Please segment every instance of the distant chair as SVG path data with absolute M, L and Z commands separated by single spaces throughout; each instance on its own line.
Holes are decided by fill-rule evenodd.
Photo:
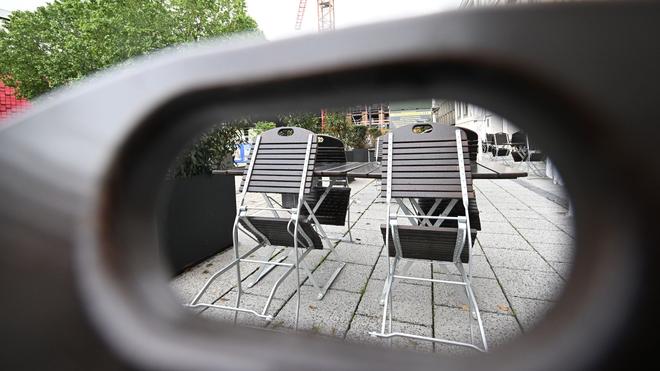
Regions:
M 484 152 L 492 153 L 492 149 L 494 144 L 494 135 L 492 134 L 486 134 L 486 141 L 482 143 L 482 145 Z
M 323 186 L 321 177 L 314 177 L 312 189 L 309 195 L 306 196 L 307 202 L 313 206 L 313 210 L 319 222 L 324 225 L 346 226 L 350 242 L 352 240 L 350 216 L 351 194 L 351 190 L 347 177 L 329 177 L 329 185 Z M 328 163 L 338 164 L 347 162 L 344 144 L 342 141 L 332 136 L 317 134 L 318 144 L 316 162 L 317 165 Z M 307 210 L 303 209 L 302 215 L 308 215 Z
M 511 154 L 511 146 L 508 135 L 504 132 L 494 133 L 494 142 L 491 151 L 493 158 L 501 160 L 508 162 L 509 158 Z
M 535 143 L 530 140 L 528 135 L 522 131 L 518 131 L 511 136 L 511 144 L 512 150 L 511 154 L 515 162 L 525 162 L 529 170 L 538 175 L 542 175 L 542 172 L 534 162 L 545 161 L 546 157 L 542 151 L 536 147 Z
M 317 136 L 310 131 L 300 128 L 275 128 L 262 133 L 256 140 L 242 181 L 239 205 L 234 225 L 233 238 L 234 260 L 211 276 L 193 299 L 187 306 L 195 308 L 209 308 L 235 311 L 234 322 L 236 322 L 238 312 L 248 313 L 270 321 L 273 317 L 267 313 L 275 293 L 284 279 L 295 271 L 296 277 L 296 291 L 297 297 L 295 327 L 297 328 L 300 303 L 300 269 L 302 268 L 317 293 L 317 299 L 322 298 L 345 264 L 341 263 L 324 284 L 319 284 L 306 263 L 305 258 L 312 250 L 326 248 L 338 257 L 337 253 L 329 241 L 311 206 L 305 199 L 312 189 L 312 175 L 317 153 Z M 241 307 L 242 282 L 241 263 L 260 264 L 260 271 L 275 266 L 288 267 L 285 271 L 275 282 L 263 307 L 259 311 Z M 236 300 L 234 306 L 212 303 L 200 303 L 201 298 L 213 282 L 232 268 L 236 268 L 237 288 Z M 272 206 L 272 200 L 266 194 L 297 195 L 298 201 L 295 207 L 289 208 Z M 293 263 L 270 261 L 274 246 L 292 248 L 290 252 L 295 258 Z M 239 230 L 250 234 L 259 244 L 241 255 L 239 249 Z M 252 207 L 245 203 L 246 193 L 257 193 L 263 196 L 268 207 Z M 262 260 L 250 257 L 262 247 L 270 248 Z M 262 212 L 271 212 L 273 216 L 264 216 Z M 307 210 L 308 216 L 302 216 L 302 209 Z M 280 216 L 279 212 L 288 213 L 285 217 Z
M 382 167 L 383 185 L 387 200 L 386 223 L 381 229 L 388 257 L 393 257 L 393 262 L 388 258 L 388 271 L 385 284 L 386 292 L 380 331 L 369 333 L 373 336 L 385 338 L 403 337 L 462 346 L 486 352 L 488 347 L 479 310 L 471 285 L 471 268 L 473 244 L 477 231 L 471 227 L 471 221 L 465 210 L 469 210 L 469 199 L 474 197 L 467 137 L 463 131 L 446 125 L 432 124 L 432 130 L 424 132 L 415 132 L 414 125 L 403 127 L 390 132 L 383 146 L 383 157 L 388 163 Z M 432 282 L 459 285 L 465 289 L 468 300 L 470 328 L 474 317 L 478 325 L 481 346 L 476 345 L 472 333 L 470 343 L 392 331 L 392 313 L 394 303 L 391 290 L 395 279 Z M 453 263 L 460 273 L 460 281 L 439 280 L 397 274 L 396 269 L 401 259 L 419 259 Z M 448 202 L 439 216 L 435 216 L 424 213 L 417 203 L 418 198 L 434 199 L 433 209 L 438 208 L 443 201 Z M 459 202 L 463 207 L 463 212 L 456 216 L 448 215 Z M 399 204 L 399 210 L 394 213 L 391 205 L 392 199 Z M 410 226 L 398 223 L 401 219 L 411 221 Z M 443 224 L 451 220 L 457 224 L 452 227 Z M 467 272 L 463 264 L 468 264 Z
M 511 135 L 511 154 L 514 162 L 519 162 L 526 161 L 529 153 L 528 150 L 527 135 L 521 131 L 517 131 Z

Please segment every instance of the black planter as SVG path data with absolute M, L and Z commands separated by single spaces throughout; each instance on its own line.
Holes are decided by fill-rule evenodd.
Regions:
M 165 259 L 170 265 L 174 273 L 179 273 L 188 267 L 196 264 L 232 246 L 232 228 L 236 213 L 234 176 L 200 176 L 187 179 L 178 179 L 165 181 L 159 212 L 159 223 L 158 227 L 161 249 Z
M 354 150 L 346 151 L 346 153 L 347 161 L 352 162 L 368 162 L 369 160 L 369 156 L 368 149 L 352 149 Z

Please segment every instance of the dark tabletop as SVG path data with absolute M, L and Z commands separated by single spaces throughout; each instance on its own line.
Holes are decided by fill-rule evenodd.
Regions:
M 381 175 L 380 166 L 375 162 L 347 162 L 345 163 L 323 163 L 315 165 L 314 175 L 318 176 L 339 177 L 349 176 L 355 178 L 363 178 L 380 179 Z M 526 177 L 527 173 L 523 171 L 512 169 L 500 163 L 490 160 L 482 160 L 471 164 L 472 179 L 513 179 L 521 177 Z M 245 167 L 237 167 L 232 169 L 212 171 L 214 175 L 242 175 Z

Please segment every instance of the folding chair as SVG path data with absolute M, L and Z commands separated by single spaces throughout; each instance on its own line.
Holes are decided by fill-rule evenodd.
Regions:
M 494 143 L 491 152 L 494 159 L 500 159 L 504 161 L 504 162 L 508 164 L 508 160 L 511 153 L 511 147 L 508 135 L 502 132 L 494 134 Z
M 313 184 L 311 191 L 306 197 L 307 202 L 311 205 L 317 219 L 323 225 L 346 226 L 350 241 L 353 241 L 351 232 L 350 211 L 350 206 L 355 201 L 351 199 L 351 190 L 347 176 L 343 177 L 328 177 L 329 182 L 327 186 L 323 186 L 322 180 L 319 176 L 312 179 Z M 346 163 L 346 156 L 343 141 L 328 135 L 317 135 L 318 141 L 316 160 L 316 164 L 330 163 L 337 164 Z M 303 208 L 302 215 L 308 216 L 307 210 Z
M 313 170 L 317 151 L 317 137 L 310 131 L 299 128 L 275 128 L 265 132 L 256 139 L 242 183 L 239 206 L 233 229 L 234 260 L 209 278 L 202 288 L 187 306 L 195 308 L 202 307 L 231 310 L 235 311 L 234 323 L 239 312 L 249 313 L 268 320 L 273 320 L 267 313 L 275 293 L 283 280 L 295 271 L 297 284 L 296 288 L 297 300 L 295 325 L 297 330 L 300 301 L 300 267 L 305 272 L 317 293 L 317 298 L 321 300 L 346 263 L 341 263 L 325 284 L 319 285 L 306 264 L 305 258 L 312 250 L 328 248 L 333 254 L 337 254 L 332 245 L 328 242 L 325 232 L 305 198 L 311 191 Z M 277 280 L 273 286 L 261 312 L 240 307 L 240 301 L 243 290 L 240 266 L 243 262 L 261 264 L 260 270 L 268 266 L 283 266 L 288 268 Z M 232 268 L 236 268 L 237 282 L 237 295 L 235 305 L 230 306 L 199 302 L 202 296 L 213 282 Z M 291 247 L 295 259 L 293 264 L 280 261 L 271 261 L 272 250 L 265 254 L 265 260 L 247 258 L 263 247 L 275 246 Z M 298 202 L 294 208 L 273 207 L 267 193 L 285 195 L 292 194 L 298 196 Z M 249 234 L 258 242 L 257 246 L 240 255 L 238 235 L 239 230 Z M 248 192 L 261 193 L 267 201 L 268 207 L 253 207 L 246 205 L 245 199 Z M 262 212 L 272 212 L 272 217 L 262 216 Z M 289 217 L 280 217 L 279 212 L 289 213 Z M 302 208 L 307 209 L 308 216 L 302 216 Z M 304 250 L 299 254 L 299 248 Z
M 525 133 L 519 131 L 511 134 L 511 154 L 514 162 L 520 162 L 527 161 L 528 157 L 528 152 L 527 137 Z
M 543 172 L 533 162 L 545 161 L 545 155 L 529 140 L 529 136 L 525 132 L 518 131 L 511 136 L 511 146 L 512 150 L 511 154 L 515 162 L 524 162 L 526 165 L 528 170 L 534 173 L 538 176 L 542 176 Z
M 384 304 L 381 328 L 379 332 L 370 332 L 372 336 L 386 338 L 403 337 L 468 347 L 481 351 L 488 351 L 482 320 L 471 285 L 471 266 L 473 241 L 476 237 L 476 230 L 471 228 L 470 219 L 465 210 L 469 210 L 469 199 L 474 198 L 466 134 L 460 130 L 440 124 L 432 124 L 432 131 L 424 133 L 414 133 L 415 124 L 391 131 L 383 148 L 387 163 L 382 166 L 382 170 L 387 201 L 387 224 L 380 226 L 388 253 L 388 272 L 385 284 L 387 288 Z M 471 343 L 391 331 L 393 306 L 392 289 L 396 279 L 423 281 L 463 286 L 468 299 Z M 461 281 L 452 281 L 408 276 L 394 273 L 401 259 L 419 259 L 453 263 L 461 274 Z M 417 198 L 434 199 L 433 209 L 437 209 L 442 202 L 448 203 L 438 216 L 424 212 L 417 202 Z M 481 347 L 475 344 L 473 322 L 475 318 L 481 336 Z M 462 203 L 463 212 L 455 216 L 448 215 L 458 203 Z M 399 212 L 392 212 L 389 201 L 393 199 L 400 205 Z M 400 218 L 415 221 L 412 225 L 399 225 Z M 454 226 L 443 225 L 447 221 L 454 221 Z
M 494 135 L 492 134 L 486 134 L 486 140 L 484 143 L 484 148 L 485 146 L 484 152 L 487 152 L 492 154 L 492 151 L 494 143 Z

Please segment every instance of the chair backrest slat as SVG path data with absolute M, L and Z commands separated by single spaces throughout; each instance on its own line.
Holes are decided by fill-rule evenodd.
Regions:
M 328 135 L 317 135 L 317 141 L 318 143 L 316 157 L 316 163 L 346 163 L 346 156 L 343 141 Z
M 249 158 L 250 162 L 255 155 L 251 177 L 247 186 L 247 192 L 291 194 L 299 194 L 305 161 L 307 157 L 307 148 L 310 135 L 314 136 L 310 150 L 305 182 L 304 193 L 309 193 L 311 186 L 311 180 L 317 153 L 316 137 L 312 132 L 301 128 L 275 128 L 262 133 L 259 146 L 254 146 Z M 246 169 L 241 184 L 241 191 L 245 186 L 247 170 Z
M 499 133 L 494 134 L 495 142 L 497 145 L 504 145 L 509 144 L 509 139 L 508 134 L 507 134 L 503 132 L 499 132 Z
M 439 198 L 462 199 L 461 187 L 459 157 L 457 150 L 456 128 L 439 124 L 424 124 L 424 126 L 430 125 L 432 129 L 425 132 L 415 132 L 416 124 L 392 130 L 392 171 L 391 196 L 395 198 Z M 471 158 L 468 147 L 468 142 L 465 132 L 461 131 L 462 156 L 465 170 L 467 192 L 469 197 L 474 197 L 472 182 L 470 162 Z M 383 178 L 382 185 L 386 192 L 388 161 L 382 161 L 381 168 Z M 386 136 L 383 145 L 383 159 L 387 159 L 391 147 Z

